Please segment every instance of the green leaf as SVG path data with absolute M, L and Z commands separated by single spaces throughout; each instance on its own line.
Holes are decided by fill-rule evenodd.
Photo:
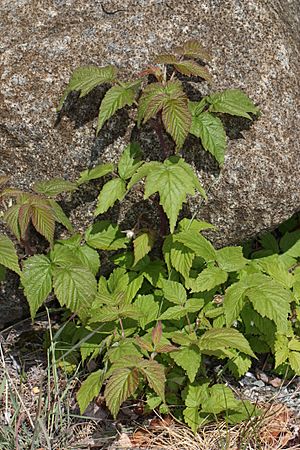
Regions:
M 165 298 L 172 303 L 173 303 L 181 305 L 185 304 L 185 303 L 187 299 L 186 291 L 182 284 L 178 282 L 174 281 L 167 280 L 163 280 L 162 288 L 163 292 Z
M 193 230 L 197 232 L 210 229 L 215 231 L 216 227 L 215 226 L 207 222 L 201 220 L 184 218 L 179 222 L 178 227 L 178 231 L 184 231 Z
M 218 414 L 224 411 L 233 410 L 237 409 L 239 406 L 239 401 L 235 399 L 232 390 L 228 387 L 222 384 L 216 384 L 209 389 L 209 396 L 202 404 L 202 411 L 214 414 Z
M 36 230 L 43 236 L 44 236 L 51 245 L 53 244 L 55 227 L 55 220 L 53 212 L 49 204 L 47 204 L 43 201 L 36 201 L 32 203 L 32 215 L 31 217 L 32 223 Z
M 165 384 L 166 380 L 165 375 L 165 367 L 154 360 L 147 360 L 140 364 L 139 368 L 143 374 L 146 378 L 151 389 L 153 389 L 158 396 L 165 402 Z
M 2 234 L 0 234 L 0 264 L 13 271 L 20 275 L 20 270 L 19 266 L 18 259 L 14 245 L 10 239 L 6 236 Z
M 238 379 L 244 375 L 250 368 L 252 364 L 252 359 L 244 354 L 241 354 L 237 351 L 230 349 L 231 353 L 235 353 L 233 358 L 228 360 L 226 364 L 226 365 L 233 375 Z
M 178 320 L 187 315 L 187 309 L 182 305 L 175 305 L 177 306 L 171 307 L 169 308 L 165 311 L 159 316 L 159 320 Z
M 195 255 L 193 251 L 180 242 L 176 241 L 172 244 L 171 253 L 171 262 L 173 267 L 186 278 L 188 278 L 190 270 L 192 266 Z
M 84 97 L 97 86 L 101 84 L 111 82 L 115 80 L 117 72 L 117 69 L 113 66 L 98 67 L 92 66 L 84 66 L 76 69 L 73 73 L 69 82 L 68 86 L 63 95 L 58 106 L 57 111 L 59 112 L 61 109 L 65 100 L 70 92 L 75 91 L 81 91 L 80 97 Z
M 243 251 L 242 247 L 225 247 L 217 251 L 217 262 L 220 268 L 227 272 L 232 272 L 237 271 L 243 269 L 248 262 L 246 258 L 245 259 L 243 255 Z
M 77 400 L 80 408 L 80 413 L 83 414 L 90 403 L 96 396 L 98 396 L 103 383 L 104 373 L 103 375 L 103 370 L 99 370 L 92 373 L 84 380 L 79 389 L 76 395 Z
M 300 352 L 292 351 L 289 354 L 289 362 L 292 369 L 295 373 L 296 375 L 300 375 Z
M 201 142 L 204 149 L 213 155 L 220 165 L 223 165 L 226 146 L 226 135 L 223 124 L 220 119 L 207 112 L 203 112 L 202 114 L 192 116 L 192 122 L 190 130 L 190 133 L 197 137 L 201 139 Z
M 180 55 L 182 55 L 196 59 L 211 60 L 211 56 L 198 41 L 194 39 L 190 39 L 181 46 L 174 48 L 174 51 Z
M 300 230 L 298 229 L 291 232 L 286 232 L 280 241 L 280 249 L 284 252 L 291 256 L 295 257 L 299 257 L 300 247 Z
M 141 159 L 141 149 L 139 144 L 133 142 L 128 145 L 123 152 L 119 161 L 118 166 L 118 172 L 120 177 L 124 180 L 130 179 L 133 175 L 141 165 L 143 162 L 139 159 Z
M 253 283 L 246 293 L 254 308 L 262 317 L 267 317 L 275 322 L 279 333 L 286 334 L 288 327 L 288 315 L 290 312 L 290 303 L 293 299 L 290 291 L 286 289 L 280 284 L 276 282 L 269 277 L 262 275 L 254 274 L 247 277 L 248 282 Z M 242 282 L 245 282 L 244 278 Z
M 195 255 L 202 257 L 206 262 L 210 262 L 216 260 L 216 251 L 210 242 L 200 234 L 191 229 L 191 230 L 180 232 L 174 235 L 174 239 L 182 243 L 187 247 L 194 251 Z
M 97 290 L 97 285 L 96 280 L 91 271 L 84 267 L 80 266 L 73 266 L 68 267 L 55 267 L 53 274 L 53 282 L 55 294 L 61 306 L 65 305 L 73 312 L 78 314 L 81 319 L 85 318 L 89 315 L 92 303 L 95 297 Z
M 120 408 L 121 404 L 135 392 L 138 386 L 139 382 L 139 376 L 137 368 L 125 368 L 127 367 L 114 370 L 111 376 L 108 381 L 104 392 L 104 396 L 106 401 L 107 406 L 111 412 L 114 418 L 116 418 Z
M 89 181 L 92 180 L 100 178 L 110 173 L 114 170 L 114 165 L 111 163 L 108 163 L 104 164 L 98 165 L 91 169 L 87 169 L 80 173 L 80 177 L 77 181 L 77 185 L 80 185 Z
M 254 262 L 261 268 L 262 271 L 266 273 L 277 282 L 283 285 L 285 288 L 290 289 L 293 284 L 293 275 L 289 272 L 281 258 L 276 254 L 267 257 L 258 259 Z
M 199 369 L 201 362 L 201 355 L 198 348 L 195 346 L 191 346 L 187 347 L 181 347 L 178 351 L 170 353 L 170 357 L 175 361 L 177 365 L 183 368 L 187 375 L 191 383 L 193 383 Z
M 233 284 L 227 288 L 225 293 L 223 305 L 225 313 L 226 321 L 227 326 L 231 326 L 235 320 L 237 320 L 243 308 L 245 296 L 246 288 L 243 284 L 238 282 Z
M 50 259 L 44 255 L 36 255 L 25 260 L 21 277 L 21 282 L 24 288 L 24 292 L 29 304 L 31 316 L 33 320 L 39 307 L 45 302 L 52 289 L 52 268 Z
M 77 234 L 68 239 L 59 241 L 61 244 L 70 248 L 78 260 L 86 267 L 95 275 L 96 275 L 100 267 L 100 260 L 98 252 L 91 248 L 87 245 L 81 245 L 81 235 Z
M 52 210 L 54 217 L 55 221 L 62 224 L 68 231 L 73 232 L 73 228 L 72 224 L 68 218 L 65 214 L 63 210 L 57 202 L 53 199 L 48 199 L 48 203 L 50 206 Z
M 192 292 L 201 292 L 208 291 L 226 282 L 228 275 L 225 271 L 218 267 L 213 266 L 205 269 L 201 272 L 195 280 L 189 280 L 190 282 L 193 281 L 191 284 Z
M 136 97 L 139 84 L 134 85 L 130 82 L 121 85 L 117 85 L 110 88 L 106 93 L 101 103 L 99 111 L 97 129 L 97 135 L 103 126 L 105 122 L 113 116 L 117 110 L 122 108 L 127 105 L 130 106 L 134 103 Z
M 276 368 L 286 361 L 288 359 L 289 355 L 288 338 L 284 335 L 283 335 L 276 333 L 276 337 L 274 345 L 275 361 L 275 368 Z
M 4 219 L 14 235 L 15 235 L 19 242 L 21 237 L 20 233 L 19 220 L 19 215 L 20 205 L 17 204 L 12 206 L 6 211 L 4 213 L 3 219 Z
M 77 188 L 77 184 L 67 180 L 61 179 L 52 179 L 48 181 L 41 181 L 34 184 L 33 189 L 36 192 L 50 197 L 54 197 L 64 192 L 72 192 L 76 190 Z
M 130 241 L 122 234 L 118 226 L 108 221 L 99 221 L 87 229 L 85 236 L 86 243 L 90 246 L 97 249 L 104 250 L 115 250 L 123 248 L 126 248 L 126 244 Z
M 185 163 L 183 159 L 173 156 L 161 163 L 157 163 L 156 165 L 151 167 L 147 176 L 145 184 L 145 191 L 144 198 L 146 199 L 156 192 L 159 192 L 160 198 L 160 202 L 170 222 L 170 229 L 173 234 L 176 222 L 176 221 L 183 202 L 186 202 L 186 195 L 189 194 L 194 195 L 195 189 L 199 189 L 199 183 L 194 174 L 189 172 L 192 169 Z
M 168 81 L 165 89 L 167 96 L 163 106 L 162 115 L 162 119 L 166 130 L 171 136 L 175 142 L 177 150 L 181 149 L 189 132 L 191 124 L 191 115 L 188 108 L 188 99 L 182 88 L 181 83 L 177 80 L 175 81 Z
M 135 266 L 143 257 L 149 253 L 153 246 L 155 241 L 154 238 L 153 233 L 149 232 L 142 232 L 135 238 L 133 242 L 134 254 L 134 261 L 133 266 Z
M 184 409 L 183 413 L 184 419 L 187 424 L 191 429 L 194 434 L 196 434 L 199 428 L 204 425 L 209 417 L 207 414 L 200 414 L 199 412 L 199 408 L 197 407 L 188 407 Z
M 154 296 L 151 294 L 147 295 L 138 295 L 138 296 L 134 303 L 134 307 L 141 313 L 141 315 L 139 319 L 139 323 L 142 329 L 145 329 L 146 325 L 156 320 L 158 316 L 159 310 L 159 303 L 155 301 Z
M 246 118 L 251 119 L 251 116 L 247 113 L 258 114 L 260 110 L 255 106 L 251 99 L 243 92 L 237 89 L 233 89 L 215 93 L 205 98 L 210 104 L 209 111 L 214 112 L 219 112 L 237 116 L 241 116 Z
M 120 178 L 114 178 L 106 183 L 103 187 L 99 195 L 96 209 L 94 212 L 94 216 L 105 213 L 117 200 L 122 201 L 126 193 L 126 189 L 125 182 Z
M 221 349 L 232 348 L 236 349 L 254 358 L 256 358 L 248 342 L 244 336 L 240 332 L 235 329 L 231 328 L 214 328 L 205 332 L 199 339 L 198 343 L 200 350 L 205 351 L 213 351 Z
M 196 62 L 192 60 L 185 60 L 180 62 L 174 63 L 174 67 L 181 73 L 187 76 L 197 76 L 202 78 L 210 82 L 212 81 L 212 78 L 207 68 L 200 65 Z
M 288 346 L 289 350 L 298 351 L 300 352 L 300 340 L 295 338 L 294 338 L 289 341 Z

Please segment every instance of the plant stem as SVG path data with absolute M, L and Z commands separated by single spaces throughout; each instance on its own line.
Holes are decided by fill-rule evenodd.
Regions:
M 162 120 L 160 112 L 157 116 L 157 120 L 154 120 L 154 128 L 158 137 L 159 141 L 163 154 L 166 160 L 168 157 L 170 152 L 168 147 L 165 141 L 165 139 L 163 135 L 163 125 Z

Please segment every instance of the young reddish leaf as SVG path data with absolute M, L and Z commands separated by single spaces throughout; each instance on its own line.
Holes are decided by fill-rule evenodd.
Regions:
M 158 321 L 156 326 L 153 328 L 152 333 L 152 340 L 154 347 L 155 348 L 159 343 L 161 339 L 162 335 L 162 325 L 161 321 Z
M 124 83 L 122 86 L 118 85 L 114 86 L 107 91 L 101 103 L 99 112 L 97 130 L 97 135 L 104 124 L 117 110 L 122 108 L 127 105 L 130 106 L 133 104 L 137 95 L 137 89 L 139 86 L 139 84 L 134 85 L 133 83 Z
M 34 184 L 33 189 L 36 192 L 50 197 L 54 197 L 61 193 L 66 192 L 72 192 L 77 189 L 77 184 L 67 180 L 61 179 L 51 179 L 53 180 L 45 181 L 41 181 Z
M 165 402 L 165 382 L 166 384 L 165 370 L 164 366 L 160 364 L 154 360 L 147 360 L 149 361 L 144 361 L 139 364 L 139 369 L 143 374 L 146 378 L 149 384 L 150 388 L 154 390 L 159 397 Z
M 138 108 L 137 113 L 137 124 L 139 128 L 141 122 L 145 123 L 148 120 L 153 117 L 161 110 L 165 100 L 165 96 L 164 87 L 162 83 L 156 82 L 158 83 L 152 83 L 146 86 L 139 100 Z
M 6 211 L 5 212 L 3 217 L 9 227 L 18 240 L 20 241 L 21 236 L 20 234 L 19 219 L 19 215 L 20 205 L 17 204 L 12 206 Z
M 186 41 L 182 46 L 180 46 L 175 48 L 174 51 L 179 54 L 182 55 L 196 59 L 211 60 L 211 56 L 210 55 L 199 42 L 193 39 Z
M 46 238 L 48 242 L 52 245 L 53 243 L 55 227 L 55 220 L 53 212 L 50 207 L 45 201 L 46 200 L 40 201 L 39 200 L 32 203 L 32 215 L 31 217 L 32 223 L 35 228 L 40 234 Z
M 88 66 L 77 68 L 73 73 L 69 82 L 68 86 L 65 91 L 60 101 L 59 105 L 57 109 L 58 113 L 61 110 L 65 100 L 70 92 L 75 91 L 80 91 L 80 97 L 84 97 L 97 86 L 101 84 L 111 82 L 115 80 L 117 72 L 117 70 L 113 65 L 102 67 Z
M 39 307 L 45 302 L 52 289 L 52 268 L 50 259 L 44 255 L 36 255 L 25 260 L 21 277 L 21 282 L 24 288 L 24 292 L 30 307 L 31 318 L 33 320 Z
M 137 264 L 137 262 L 141 260 L 145 255 L 149 253 L 153 246 L 155 241 L 153 232 L 149 231 L 146 231 L 141 233 L 135 238 L 133 242 L 134 252 L 134 261 L 133 266 Z
M 17 256 L 15 248 L 11 240 L 6 236 L 2 234 L 0 234 L 0 264 L 13 271 L 20 275 L 20 270 L 18 260 L 18 256 Z
M 135 392 L 138 386 L 139 382 L 139 374 L 137 368 L 125 368 L 127 367 L 114 370 L 111 376 L 108 381 L 104 392 L 104 396 L 106 401 L 107 406 L 111 412 L 114 418 L 116 418 L 120 408 L 121 404 Z
M 176 56 L 172 54 L 159 54 L 161 55 L 157 55 L 154 59 L 154 62 L 158 64 L 164 64 L 171 65 L 175 64 L 179 62 Z
M 185 60 L 174 64 L 174 67 L 181 73 L 187 76 L 197 76 L 202 78 L 210 82 L 212 81 L 212 77 L 209 72 L 207 68 L 200 65 L 194 61 L 192 60 Z
M 149 75 L 153 75 L 158 81 L 162 81 L 163 75 L 163 74 L 160 68 L 156 66 L 149 66 L 148 68 L 142 71 L 137 74 L 138 77 L 143 77 Z
M 21 239 L 25 240 L 26 238 L 26 233 L 32 217 L 33 211 L 32 206 L 28 203 L 26 204 L 21 204 L 19 207 L 18 224 L 19 222 L 20 233 Z

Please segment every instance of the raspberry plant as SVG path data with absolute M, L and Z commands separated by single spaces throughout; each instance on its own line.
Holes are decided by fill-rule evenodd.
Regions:
M 258 259 L 245 258 L 241 247 L 227 247 L 217 250 L 201 233 L 215 227 L 200 220 L 184 218 L 178 222 L 178 215 L 186 198 L 197 190 L 205 198 L 205 193 L 193 168 L 182 158 L 181 151 L 189 133 L 199 138 L 204 149 L 211 153 L 221 166 L 224 161 L 226 137 L 221 119 L 223 113 L 249 118 L 260 112 L 246 94 L 237 89 L 213 93 L 196 101 L 190 101 L 184 89 L 182 76 L 196 76 L 210 82 L 211 77 L 206 67 L 198 60 L 209 61 L 209 55 L 197 41 L 188 41 L 173 52 L 156 56 L 155 63 L 132 80 L 125 82 L 117 78 L 117 70 L 114 66 L 98 67 L 89 66 L 75 70 L 59 105 L 60 111 L 70 91 L 79 91 L 82 98 L 100 84 L 111 84 L 100 104 L 97 133 L 119 108 L 135 107 L 138 128 L 150 120 L 157 133 L 164 161 L 143 161 L 140 145 L 132 142 L 125 148 L 117 165 L 102 164 L 81 173 L 78 181 L 53 180 L 37 183 L 30 194 L 6 188 L 2 193 L 2 198 L 15 197 L 15 203 L 8 207 L 4 217 L 17 238 L 24 241 L 30 222 L 50 243 L 49 251 L 27 257 L 22 263 L 22 272 L 12 243 L 6 236 L 0 236 L 0 264 L 20 274 L 22 286 L 29 303 L 32 318 L 53 292 L 61 306 L 72 314 L 72 319 L 60 330 L 58 339 L 70 344 L 62 359 L 62 364 L 68 371 L 78 362 L 96 361 L 98 366 L 83 382 L 76 397 L 82 413 L 102 389 L 109 410 L 115 418 L 123 402 L 134 395 L 144 398 L 145 411 L 158 408 L 161 413 L 171 411 L 178 419 L 186 422 L 194 432 L 203 424 L 220 417 L 232 424 L 260 413 L 256 407 L 247 402 L 239 402 L 227 386 L 211 382 L 207 358 L 221 359 L 225 370 L 237 377 L 243 376 L 260 354 L 270 353 L 278 373 L 300 374 L 300 341 L 299 337 L 300 297 L 300 240 L 294 240 L 280 253 L 272 240 L 272 252 Z M 54 221 L 61 222 L 71 233 L 71 225 L 54 198 L 59 194 L 79 190 L 82 184 L 108 175 L 112 178 L 105 182 L 99 194 L 95 213 L 96 217 L 108 211 L 116 201 L 121 201 L 135 184 L 144 180 L 144 197 L 148 198 L 158 193 L 161 205 L 169 223 L 159 254 L 152 252 L 157 236 L 154 230 L 139 227 L 132 233 L 124 233 L 118 224 L 100 218 L 82 234 L 76 233 L 63 240 L 54 240 Z M 103 251 L 107 254 L 115 267 L 105 276 L 99 273 Z M 165 132 L 175 141 L 172 149 L 165 144 Z M 155 81 L 147 83 L 147 75 L 153 76 Z

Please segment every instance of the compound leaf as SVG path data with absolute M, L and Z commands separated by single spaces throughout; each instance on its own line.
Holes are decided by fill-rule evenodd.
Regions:
M 155 116 L 162 108 L 165 100 L 165 96 L 164 87 L 161 83 L 157 82 L 158 83 L 152 83 L 146 86 L 139 100 L 138 108 L 137 113 L 137 124 L 139 128 L 141 123 L 141 122 L 145 123 L 151 118 Z

